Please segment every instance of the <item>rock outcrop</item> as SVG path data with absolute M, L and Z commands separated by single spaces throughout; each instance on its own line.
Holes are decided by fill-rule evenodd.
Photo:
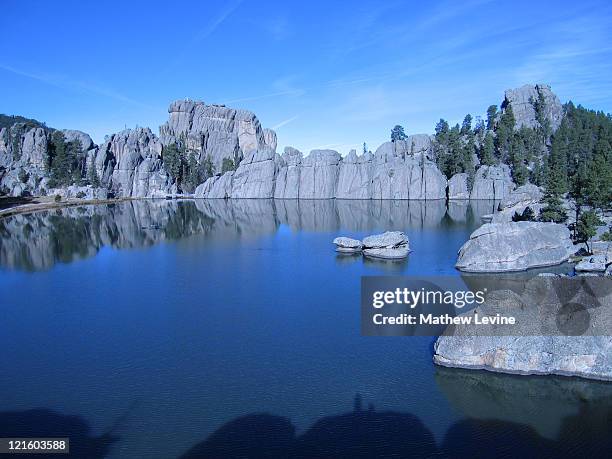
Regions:
M 481 166 L 476 172 L 470 195 L 470 199 L 489 199 L 500 200 L 506 197 L 514 188 L 514 184 L 511 177 L 510 168 L 504 164 L 497 166 Z
M 501 201 L 499 205 L 499 211 L 492 215 L 492 223 L 498 223 L 511 222 L 515 213 L 522 214 L 528 206 L 534 211 L 534 218 L 538 215 L 543 206 L 540 202 L 543 197 L 543 192 L 538 186 L 531 184 L 527 184 L 519 187 L 514 190 Z
M 608 260 L 606 254 L 599 254 L 583 258 L 575 267 L 576 272 L 605 272 L 607 264 L 612 262 L 612 260 Z
M 407 257 L 410 250 L 408 238 L 403 232 L 395 231 L 388 231 L 382 234 L 369 236 L 363 239 L 363 255 L 374 258 L 391 259 L 402 259 Z
M 358 240 L 346 237 L 338 237 L 333 240 L 333 242 L 336 246 L 336 251 L 343 253 L 357 253 L 361 251 L 363 244 Z
M 162 145 L 167 145 L 179 141 L 184 141 L 188 150 L 195 152 L 198 160 L 202 161 L 209 157 L 216 171 L 221 171 L 224 159 L 231 159 L 236 165 L 248 154 L 254 150 L 263 149 L 276 150 L 276 134 L 271 129 L 263 129 L 256 115 L 249 111 L 230 108 L 223 105 L 208 105 L 201 101 L 194 101 L 186 99 L 173 102 L 168 109 L 170 119 L 160 127 L 160 137 Z
M 453 200 L 464 200 L 470 198 L 470 192 L 468 189 L 468 173 L 459 173 L 452 176 L 448 181 L 448 199 Z
M 379 148 L 374 156 L 368 153 L 360 156 L 353 150 L 344 158 L 335 150 L 313 150 L 306 158 L 296 149 L 287 146 L 282 156 L 273 154 L 271 150 L 260 150 L 252 155 L 247 155 L 231 178 L 231 193 L 216 193 L 212 187 L 219 179 L 214 177 L 207 185 L 198 188 L 197 196 L 209 198 L 227 196 L 234 198 L 248 198 L 271 197 L 279 199 L 393 199 L 429 200 L 446 199 L 447 180 L 434 163 L 422 156 L 419 160 L 410 155 L 403 158 L 395 152 L 396 147 L 390 141 Z M 255 188 L 251 185 L 245 187 L 243 183 L 257 183 Z
M 441 336 L 436 342 L 435 347 L 434 362 L 439 365 L 462 368 L 479 369 L 509 373 L 526 374 L 553 374 L 605 380 L 612 380 L 612 363 L 610 351 L 612 347 L 612 337 L 604 336 L 499 336 Z
M 502 107 L 511 106 L 514 115 L 516 130 L 522 127 L 535 128 L 539 126 L 536 114 L 536 109 L 540 99 L 544 102 L 541 109 L 545 118 L 550 124 L 551 129 L 554 131 L 559 127 L 563 116 L 563 108 L 557 96 L 553 93 L 549 85 L 536 84 L 538 85 L 525 85 L 519 88 L 505 91 L 505 98 Z
M 448 181 L 435 164 L 434 137 L 426 134 L 409 135 L 403 140 L 382 143 L 375 151 L 358 156 L 354 150 L 344 157 L 334 150 L 313 150 L 307 156 L 288 146 L 282 156 L 276 155 L 277 137 L 273 130 L 263 128 L 255 114 L 249 111 L 185 99 L 170 103 L 168 121 L 159 127 L 159 138 L 148 128 L 128 129 L 109 136 L 98 147 L 86 133 L 74 130 L 62 130 L 65 140 L 79 145 L 77 176 L 71 183 L 77 186 L 89 182 L 96 188 L 98 184 L 107 189 L 110 197 L 161 197 L 178 194 L 193 194 L 201 198 L 370 199 L 431 200 L 442 199 L 501 200 L 509 196 L 514 188 L 509 166 L 479 166 L 471 180 L 466 173 L 457 174 Z M 46 194 L 54 184 L 49 171 L 51 136 L 54 130 L 34 120 L 18 122 L 0 130 L 0 192 L 14 196 Z M 544 85 L 526 86 L 506 92 L 502 110 L 512 106 L 517 128 L 524 126 L 536 128 L 544 118 L 554 132 L 563 118 L 563 110 L 557 97 Z M 164 164 L 164 151 L 172 153 L 172 147 L 183 155 L 178 166 Z M 186 162 L 196 161 L 190 167 L 190 181 L 185 180 Z M 89 170 L 95 170 L 96 180 L 89 179 Z M 509 218 L 503 213 L 498 218 L 504 221 Z
M 484 304 L 462 315 L 466 318 L 478 315 L 481 319 L 480 324 L 464 321 L 447 329 L 434 345 L 434 363 L 445 366 L 525 374 L 553 374 L 607 380 L 612 380 L 612 337 L 608 336 L 610 324 L 610 309 L 612 305 L 612 290 L 606 287 L 606 280 L 602 278 L 589 278 L 593 281 L 542 275 L 531 278 L 514 291 L 507 288 L 487 293 Z M 495 317 L 498 313 L 514 317 L 516 323 L 504 330 L 502 326 L 482 323 L 484 317 Z M 581 313 L 580 305 L 588 305 L 588 313 Z
M 459 270 L 469 272 L 497 272 L 520 271 L 533 268 L 557 265 L 567 261 L 574 251 L 569 231 L 565 226 L 552 223 L 524 222 L 511 223 L 488 223 L 481 226 L 471 234 L 470 239 L 460 248 L 456 265 Z

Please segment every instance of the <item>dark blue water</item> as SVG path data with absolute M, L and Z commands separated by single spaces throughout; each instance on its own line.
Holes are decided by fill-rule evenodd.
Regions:
M 458 274 L 453 267 L 457 251 L 494 203 L 454 203 L 448 210 L 444 202 L 264 201 L 138 201 L 106 206 L 65 209 L 0 220 L 0 395 L 0 430 L 15 423 L 41 425 L 32 408 L 52 410 L 55 417 L 74 415 L 89 429 L 78 441 L 108 441 L 98 454 L 113 457 L 177 457 L 208 438 L 206 445 L 235 445 L 253 438 L 252 423 L 269 437 L 282 436 L 274 420 L 285 418 L 290 443 L 328 445 L 315 425 L 329 415 L 346 445 L 360 441 L 349 436 L 360 429 L 388 431 L 386 424 L 423 427 L 415 443 L 439 448 L 460 438 L 517 431 L 526 444 L 550 446 L 571 434 L 575 444 L 596 452 L 610 431 L 610 385 L 568 378 L 528 378 L 436 368 L 432 363 L 432 337 L 360 337 L 359 294 L 360 276 L 388 274 Z M 407 232 L 413 252 L 405 262 L 378 262 L 336 255 L 330 242 L 338 235 L 358 237 L 394 228 Z M 586 422 L 601 435 L 589 440 L 581 432 Z M 274 416 L 237 419 L 255 413 L 268 413 Z M 502 436 L 510 449 L 517 436 Z M 375 437 L 377 448 L 393 442 Z M 331 446 L 316 455 L 338 452 Z

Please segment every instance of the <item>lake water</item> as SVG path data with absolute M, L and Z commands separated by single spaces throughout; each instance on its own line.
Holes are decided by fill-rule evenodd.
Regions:
M 229 450 L 322 457 L 342 453 L 347 457 L 380 453 L 450 453 L 454 456 L 496 455 L 499 447 L 516 454 L 521 448 L 581 455 L 608 452 L 612 435 L 612 384 L 570 378 L 514 376 L 439 368 L 432 364 L 433 337 L 364 337 L 360 335 L 360 277 L 366 275 L 460 275 L 453 267 L 458 249 L 496 204 L 491 202 L 464 203 L 388 201 L 198 201 L 140 201 L 48 211 L 0 220 L 0 437 L 28 433 L 41 436 L 70 432 L 73 449 L 84 457 L 178 457 L 190 450 L 214 457 Z M 405 262 L 385 262 L 335 254 L 331 240 L 340 234 L 358 238 L 384 230 L 405 230 L 413 250 Z

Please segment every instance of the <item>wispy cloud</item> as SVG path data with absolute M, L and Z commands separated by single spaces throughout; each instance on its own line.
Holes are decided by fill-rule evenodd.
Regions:
M 248 101 L 252 101 L 270 98 L 282 96 L 299 95 L 303 94 L 303 90 L 291 90 L 287 91 L 282 91 L 270 93 L 251 96 L 247 96 L 239 98 L 228 100 L 224 102 L 228 104 Z
M 284 126 L 294 121 L 300 117 L 297 115 L 294 116 L 284 120 L 273 126 L 274 131 L 275 130 L 279 129 Z
M 167 70 L 161 73 L 165 74 L 169 72 L 186 57 L 192 47 L 197 44 L 202 42 L 214 33 L 227 19 L 230 15 L 236 11 L 242 2 L 242 0 L 235 0 L 229 2 L 201 29 L 197 31 L 176 56 L 171 65 L 167 66 Z
M 11 66 L 0 64 L 0 69 L 14 74 L 20 76 L 39 81 L 43 83 L 64 89 L 80 92 L 85 92 L 109 98 L 117 101 L 150 109 L 155 107 L 153 107 L 124 95 L 110 88 L 104 87 L 97 84 L 85 81 L 77 80 L 72 79 L 64 75 L 50 75 L 31 72 L 19 69 Z

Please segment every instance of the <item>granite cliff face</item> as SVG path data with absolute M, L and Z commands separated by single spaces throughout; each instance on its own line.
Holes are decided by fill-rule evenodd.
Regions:
M 550 123 L 550 126 L 554 132 L 559 126 L 563 117 L 563 108 L 558 98 L 551 90 L 550 86 L 541 84 L 534 85 L 525 85 L 519 88 L 505 91 L 505 96 L 502 108 L 512 105 L 512 109 L 516 123 L 516 129 L 523 127 L 534 128 L 538 126 L 536 111 L 536 107 L 540 100 L 544 103 L 541 107 L 544 118 Z
M 374 155 L 367 153 L 358 157 L 353 149 L 344 159 L 335 150 L 313 150 L 305 158 L 298 150 L 287 148 L 282 157 L 271 150 L 260 150 L 247 155 L 236 171 L 230 171 L 221 176 L 212 177 L 196 189 L 195 197 L 210 198 L 259 198 L 296 199 L 406 199 L 433 200 L 446 198 L 447 180 L 437 167 L 423 155 L 419 159 L 413 154 L 397 153 L 390 142 L 380 147 Z
M 422 134 L 411 135 L 403 140 L 382 143 L 375 151 L 358 156 L 354 150 L 343 156 L 334 150 L 314 150 L 306 156 L 294 148 L 286 147 L 282 155 L 278 155 L 276 132 L 263 127 L 253 112 L 186 99 L 173 102 L 169 107 L 169 120 L 160 127 L 158 136 L 148 128 L 128 129 L 107 137 L 101 145 L 95 145 L 90 136 L 83 132 L 72 130 L 62 130 L 65 141 L 80 144 L 77 160 L 80 176 L 78 182 L 58 188 L 50 181 L 49 160 L 53 130 L 41 124 L 16 123 L 0 130 L 0 192 L 13 196 L 57 194 L 65 196 L 77 195 L 89 197 L 162 197 L 179 194 L 192 194 L 201 198 L 358 199 L 474 199 L 503 199 L 515 188 L 510 168 L 506 165 L 478 167 L 471 178 L 467 173 L 456 174 L 448 180 L 437 167 L 433 136 Z M 558 127 L 563 116 L 563 107 L 547 85 L 526 86 L 506 91 L 502 110 L 512 107 L 517 129 L 523 126 L 534 128 L 545 118 L 553 131 Z M 193 156 L 199 170 L 207 169 L 186 187 L 177 176 L 165 162 L 164 151 L 179 144 L 185 155 Z M 91 183 L 88 176 L 91 169 L 95 170 L 96 184 Z
M 170 119 L 160 127 L 160 137 L 162 145 L 168 145 L 179 140 L 184 140 L 188 150 L 196 152 L 197 160 L 202 160 L 207 156 L 211 158 L 215 170 L 221 170 L 223 159 L 231 159 L 236 165 L 249 153 L 254 150 L 265 149 L 276 150 L 276 135 L 274 131 L 263 128 L 255 114 L 249 111 L 230 108 L 222 105 L 208 105 L 200 101 L 194 101 L 186 99 L 173 102 L 168 109 Z

